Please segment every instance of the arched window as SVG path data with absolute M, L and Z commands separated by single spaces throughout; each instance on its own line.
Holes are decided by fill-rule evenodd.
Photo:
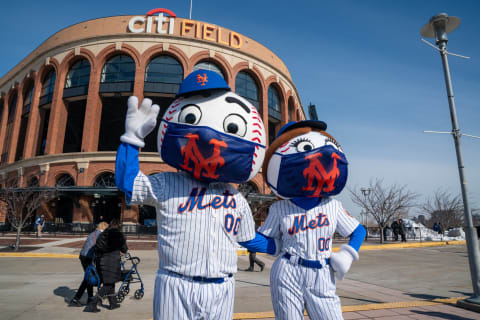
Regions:
M 87 100 L 89 82 L 91 69 L 89 61 L 86 59 L 81 59 L 72 65 L 69 70 L 66 77 L 65 88 L 63 92 L 63 96 L 67 112 L 67 121 L 65 131 L 65 136 L 63 148 L 63 153 L 76 152 L 80 152 L 82 143 L 84 122 Z
M 288 121 L 295 121 L 295 111 L 294 102 L 292 97 L 290 97 L 288 103 Z
M 269 140 L 269 144 L 271 144 L 275 138 L 277 132 L 279 128 L 281 119 L 281 111 L 279 94 L 277 89 L 271 84 L 268 88 L 268 113 L 269 117 L 268 122 Z
M 75 182 L 71 175 L 67 174 L 61 174 L 56 180 L 55 186 L 62 187 L 74 186 L 75 184 Z
M 65 88 L 70 88 L 82 86 L 88 86 L 90 77 L 90 69 L 91 69 L 89 61 L 85 59 L 83 59 L 73 64 L 67 74 L 65 84 Z
M 98 175 L 94 182 L 93 186 L 96 187 L 102 187 L 100 188 L 109 187 L 116 187 L 115 181 L 115 177 L 113 173 L 108 172 Z
M 30 112 L 32 100 L 33 98 L 33 92 L 34 90 L 33 83 L 30 83 L 30 84 L 25 91 L 25 93 L 23 103 L 22 114 L 25 114 Z
M 213 62 L 209 61 L 201 61 L 194 66 L 193 71 L 199 70 L 200 69 L 207 70 L 215 72 L 220 75 L 225 79 L 225 77 L 222 71 L 218 65 Z
M 108 60 L 104 65 L 102 69 L 101 76 L 101 83 L 118 82 L 125 82 L 134 81 L 135 73 L 135 62 L 130 56 L 126 55 L 117 55 Z
M 52 68 L 46 75 L 42 84 L 42 88 L 41 92 L 39 105 L 41 106 L 49 103 L 52 101 L 54 89 L 55 85 L 56 75 L 55 71 Z
M 174 58 L 169 56 L 164 55 L 158 56 L 152 59 L 148 64 L 145 71 L 145 87 L 144 91 L 149 92 L 153 92 L 175 94 L 178 92 L 179 86 L 183 79 L 183 66 Z
M 36 176 L 32 176 L 28 181 L 28 186 L 31 187 L 38 187 L 39 185 L 39 180 Z
M 153 58 L 148 64 L 145 71 L 144 95 L 152 100 L 156 104 L 160 106 L 160 111 L 156 122 L 159 123 L 169 105 L 172 103 L 183 79 L 184 70 L 180 62 L 173 57 L 166 55 L 161 55 Z M 145 139 L 145 146 L 142 150 L 142 152 L 157 152 L 157 145 L 156 141 L 158 130 L 158 125 Z
M 278 92 L 276 88 L 272 85 L 270 85 L 268 89 L 268 102 L 269 116 L 270 116 L 276 119 L 281 120 L 281 113 L 280 100 Z
M 243 71 L 238 73 L 235 80 L 235 93 L 241 96 L 246 99 L 255 106 L 260 113 L 262 113 L 260 106 L 260 102 L 259 98 L 258 87 L 255 81 L 252 76 L 251 77 L 248 73 Z
M 17 93 L 15 93 L 10 100 L 10 102 L 8 108 L 8 123 L 13 122 L 15 117 L 16 108 L 17 100 Z

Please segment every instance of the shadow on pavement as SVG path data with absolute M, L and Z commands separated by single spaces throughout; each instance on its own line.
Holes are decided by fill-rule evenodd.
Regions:
M 364 299 L 356 297 L 352 297 L 340 295 L 338 296 L 342 299 L 348 299 L 358 301 L 363 303 L 374 304 L 378 304 L 379 302 L 378 300 L 374 300 Z
M 473 292 L 465 292 L 452 290 L 452 291 L 449 292 L 455 293 L 466 296 L 467 297 L 473 296 Z
M 451 298 L 449 297 L 436 295 L 424 294 L 417 294 L 409 293 L 408 295 L 414 298 L 420 299 L 423 300 L 427 300 L 442 299 Z
M 76 289 L 72 289 L 68 287 L 64 286 L 60 286 L 53 290 L 53 293 L 56 295 L 64 298 L 64 302 L 68 304 L 75 294 L 76 293 Z
M 259 286 L 265 287 L 269 287 L 271 286 L 260 283 L 248 281 L 236 279 L 235 281 L 241 283 L 249 284 Z
M 441 312 L 429 311 L 411 310 L 411 312 L 415 313 L 429 317 L 435 317 L 435 319 L 439 319 L 458 320 L 472 320 L 472 318 L 467 318 L 450 314 Z

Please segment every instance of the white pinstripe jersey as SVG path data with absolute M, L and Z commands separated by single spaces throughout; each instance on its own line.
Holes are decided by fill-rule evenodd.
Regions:
M 355 230 L 359 223 L 356 219 L 346 212 L 340 202 L 332 198 L 325 198 L 319 205 L 309 210 L 302 209 L 289 200 L 283 200 L 273 203 L 269 209 L 269 213 L 265 222 L 258 231 L 266 236 L 278 239 L 282 241 L 282 251 L 310 260 L 320 260 L 330 257 L 334 232 L 336 231 L 344 237 L 348 236 Z
M 139 172 L 134 182 L 132 197 L 132 204 L 143 204 L 156 207 L 157 217 L 158 237 L 159 269 L 175 272 L 187 276 L 224 277 L 237 271 L 237 249 L 236 242 L 247 241 L 255 238 L 255 225 L 250 209 L 246 200 L 233 186 L 227 183 L 205 183 L 194 179 L 186 173 L 165 172 L 149 176 Z

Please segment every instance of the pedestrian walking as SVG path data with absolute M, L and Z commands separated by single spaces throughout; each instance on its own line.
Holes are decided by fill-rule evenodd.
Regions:
M 85 272 L 86 268 L 91 264 L 94 258 L 95 243 L 100 234 L 109 226 L 106 222 L 102 222 L 98 224 L 98 225 L 95 231 L 94 231 L 88 235 L 86 240 L 80 253 L 79 258 L 84 271 Z M 80 301 L 86 289 L 88 294 L 87 303 L 88 304 L 92 303 L 94 298 L 93 295 L 93 286 L 87 283 L 87 282 L 84 278 L 75 295 L 70 302 L 69 306 L 82 306 L 82 303 Z
M 402 242 L 406 242 L 406 227 L 402 219 L 399 219 L 398 221 L 399 229 L 400 237 L 401 235 L 401 240 Z
M 37 218 L 35 222 L 36 236 L 37 238 L 41 238 L 41 234 L 45 224 L 45 218 L 43 214 Z
M 102 232 L 97 239 L 95 249 L 95 253 L 96 267 L 101 279 L 103 285 L 99 290 L 98 295 L 102 298 L 108 298 L 109 304 L 109 309 L 115 309 L 121 307 L 117 302 L 115 294 L 115 282 L 120 281 L 121 279 L 121 253 L 126 253 L 128 249 L 125 238 L 120 229 L 122 225 L 118 219 L 113 219 L 110 223 L 109 227 Z M 94 301 L 97 303 L 98 299 Z
M 400 232 L 399 225 L 398 221 L 396 220 L 394 220 L 391 225 L 392 230 L 394 237 L 394 241 L 398 241 L 398 237 Z
M 265 266 L 265 263 L 256 257 L 256 252 L 248 251 L 249 253 L 249 268 L 245 270 L 253 273 L 255 264 L 256 264 L 260 267 L 260 271 L 262 272 Z

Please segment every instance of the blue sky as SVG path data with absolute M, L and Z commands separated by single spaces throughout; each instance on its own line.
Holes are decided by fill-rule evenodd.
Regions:
M 435 190 L 440 188 L 455 194 L 461 193 L 453 139 L 450 135 L 426 134 L 423 130 L 451 131 L 451 123 L 440 56 L 437 51 L 421 42 L 419 30 L 435 14 L 444 12 L 462 19 L 460 27 L 449 36 L 448 51 L 473 57 L 469 60 L 450 56 L 449 60 L 453 83 L 459 125 L 463 133 L 480 136 L 480 45 L 478 40 L 480 1 L 388 1 L 376 0 L 354 1 L 194 1 L 192 18 L 229 28 L 254 39 L 275 52 L 287 65 L 305 108 L 310 102 L 316 105 L 320 119 L 327 122 L 329 131 L 342 145 L 350 164 L 349 188 L 360 188 L 376 178 L 383 178 L 385 185 L 396 183 L 404 185 L 424 198 L 432 195 Z M 0 11 L 0 27 L 3 45 L 0 54 L 0 77 L 5 74 L 45 40 L 61 29 L 78 22 L 100 17 L 119 15 L 142 15 L 154 8 L 168 8 L 179 16 L 188 18 L 190 1 L 82 1 L 12 1 Z M 462 147 L 471 206 L 480 207 L 480 140 L 463 136 Z M 348 192 L 344 191 L 339 197 L 347 209 L 357 216 L 361 210 L 349 200 Z

